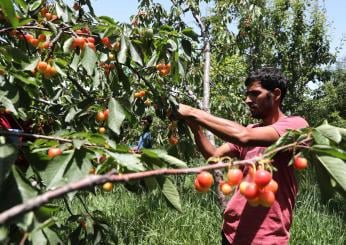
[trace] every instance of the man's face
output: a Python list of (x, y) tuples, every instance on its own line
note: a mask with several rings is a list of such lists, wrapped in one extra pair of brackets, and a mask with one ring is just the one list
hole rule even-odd
[(272, 113), (274, 105), (274, 101), (273, 94), (269, 91), (261, 86), (261, 85), (260, 81), (254, 81), (247, 87), (245, 103), (249, 106), (250, 112), (253, 118), (259, 119), (263, 119)]

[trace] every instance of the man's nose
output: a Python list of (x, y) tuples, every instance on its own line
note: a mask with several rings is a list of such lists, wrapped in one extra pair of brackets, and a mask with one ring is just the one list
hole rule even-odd
[(252, 98), (251, 100), (250, 96), (246, 96), (245, 99), (245, 103), (248, 104), (252, 103)]

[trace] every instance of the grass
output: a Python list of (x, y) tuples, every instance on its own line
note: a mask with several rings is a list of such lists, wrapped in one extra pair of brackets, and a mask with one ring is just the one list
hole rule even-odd
[[(222, 222), (221, 212), (213, 193), (203, 194), (196, 193), (193, 189), (193, 176), (184, 177), (178, 177), (178, 186), (181, 198), (183, 212), (179, 212), (171, 208), (159, 192), (135, 194), (127, 191), (123, 186), (119, 186), (109, 193), (99, 191), (96, 196), (88, 194), (86, 198), (86, 203), (90, 211), (101, 210), (103, 217), (110, 226), (110, 232), (103, 240), (103, 244), (151, 244), (163, 244), (167, 245), (184, 244), (221, 244), (220, 234)], [(297, 200), (291, 232), (290, 244), (346, 244), (346, 210), (344, 199), (336, 198), (327, 205), (320, 204), (317, 185), (309, 175), (300, 175), (300, 190)], [(73, 212), (85, 212), (76, 198), (71, 207)], [(59, 213), (59, 218), (63, 223), (69, 215), (65, 210)], [(61, 235), (66, 236), (67, 232), (62, 230)]]

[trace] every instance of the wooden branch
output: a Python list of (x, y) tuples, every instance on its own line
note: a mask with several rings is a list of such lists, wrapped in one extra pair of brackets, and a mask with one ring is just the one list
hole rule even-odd
[[(6, 135), (19, 136), (23, 136), (29, 138), (37, 139), (41, 139), (52, 140), (64, 143), (73, 143), (73, 141), (72, 140), (59, 137), (54, 136), (50, 136), (35, 134), (20, 132), (10, 131), (4, 130), (0, 130), (0, 135)], [(82, 145), (89, 146), (96, 146), (96, 145), (85, 143)]]
[(71, 192), (83, 189), (108, 182), (127, 182), (133, 180), (156, 176), (165, 175), (183, 175), (200, 173), (202, 171), (208, 171), (218, 169), (226, 168), (231, 165), (237, 165), (252, 164), (259, 159), (249, 159), (251, 160), (246, 160), (223, 163), (218, 163), (200, 167), (177, 169), (160, 169), (134, 173), (124, 174), (118, 174), (114, 171), (110, 171), (109, 173), (102, 175), (91, 175), (84, 178), (84, 179), (73, 182), (66, 185), (53, 190), (48, 191), (21, 204), (19, 204), (7, 210), (0, 213), (0, 224), (3, 224), (13, 218), (17, 216), (28, 212), (35, 209), (48, 202), (64, 195)]
[[(39, 30), (53, 32), (49, 28), (37, 26), (22, 26), (20, 27), (11, 27), (0, 29), (0, 34), (4, 32), (8, 32), (12, 30)], [(97, 38), (99, 37), (98, 35), (94, 35), (86, 33), (78, 33), (78, 35), (73, 31), (68, 31), (64, 30), (63, 33), (65, 34), (69, 34), (75, 36), (79, 36), (92, 37)]]

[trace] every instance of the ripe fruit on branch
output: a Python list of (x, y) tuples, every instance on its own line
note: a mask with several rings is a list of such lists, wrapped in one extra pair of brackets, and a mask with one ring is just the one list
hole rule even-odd
[(197, 177), (194, 182), (194, 186), (197, 191), (200, 192), (206, 192), (210, 189), (209, 188), (205, 188), (201, 187), (197, 179)]
[(275, 201), (275, 194), (271, 191), (260, 191), (259, 196), (260, 202), (262, 206), (266, 207), (270, 207)]
[(40, 61), (37, 65), (36, 69), (41, 73), (44, 73), (46, 71), (48, 64), (46, 62), (42, 61)]
[(46, 41), (44, 42), (39, 44), (39, 48), (42, 49), (47, 49), (51, 46), (51, 42), (50, 41)]
[(72, 48), (80, 47), (78, 48), (83, 49), (85, 45), (85, 39), (82, 37), (77, 37), (75, 38), (74, 39), (72, 44)]
[(272, 174), (266, 170), (260, 169), (261, 170), (257, 170), (254, 176), (254, 181), (257, 185), (258, 187), (263, 188), (265, 186), (270, 182), (272, 178)]
[(48, 12), (45, 14), (46, 21), (47, 20), (48, 21), (52, 20), (52, 14)]
[(24, 37), (27, 42), (31, 42), (29, 41), (34, 38), (33, 37), (31, 34), (25, 34)]
[(220, 183), (220, 188), (221, 192), (225, 195), (230, 195), (232, 192), (232, 186), (226, 182), (224, 183)]
[(269, 184), (265, 186), (263, 190), (266, 191), (270, 191), (274, 193), (276, 193), (278, 189), (278, 183), (273, 179), (268, 183)]
[(120, 50), (120, 42), (119, 41), (115, 41), (117, 42), (113, 43), (113, 49), (116, 51)]
[(105, 109), (107, 110), (104, 110), (103, 114), (104, 113), (105, 122), (107, 120), (108, 120), (109, 109)]
[(241, 170), (236, 168), (231, 168), (233, 169), (229, 169), (227, 175), (228, 181), (227, 181), (229, 185), (233, 186), (238, 185), (239, 185), (243, 178), (243, 174)]
[(95, 174), (96, 173), (96, 169), (93, 167), (91, 168), (90, 168), (88, 173), (91, 174)]
[(39, 34), (38, 39), (41, 43), (42, 42), (46, 41), (46, 35), (44, 34)]
[(250, 206), (255, 207), (259, 206), (261, 203), (261, 201), (259, 197), (258, 196), (252, 199), (248, 199), (247, 202), (248, 202)]
[(104, 183), (102, 187), (104, 189), (102, 190), (108, 191), (108, 192), (112, 190), (113, 186), (114, 185), (110, 182), (105, 182), (107, 183)]
[(152, 102), (150, 99), (146, 99), (144, 102), (144, 103), (146, 106), (150, 106)]
[(29, 41), (32, 46), (37, 47), (39, 44), (39, 40), (35, 38), (31, 38), (33, 39), (29, 39), (31, 40)]
[(100, 134), (104, 134), (106, 131), (107, 130), (103, 127), (100, 127), (98, 130), (98, 131)]
[(146, 92), (143, 90), (140, 91), (135, 93), (134, 96), (136, 98), (141, 98), (145, 96)]
[(253, 199), (257, 197), (259, 193), (259, 190), (256, 184), (252, 182), (248, 182), (247, 186), (246, 186), (244, 191), (243, 189), (243, 195), (248, 199)]
[(160, 63), (156, 65), (156, 68), (159, 73), (159, 75), (163, 77), (164, 76), (168, 75), (170, 71), (171, 67), (171, 64), (167, 63), (169, 64), (167, 64)]
[(48, 151), (48, 156), (51, 158), (53, 158), (57, 156), (62, 154), (62, 150), (59, 148), (50, 148)]
[(210, 188), (212, 186), (214, 181), (213, 178), (212, 174), (210, 174), (210, 173), (206, 171), (203, 171), (197, 175), (197, 178), (196, 178), (199, 184), (202, 188)]
[(102, 44), (105, 46), (110, 46), (110, 41), (108, 37), (103, 37), (101, 40)]
[(169, 143), (172, 145), (177, 145), (179, 142), (179, 138), (176, 136), (175, 135), (171, 135), (169, 138)]
[(44, 73), (45, 77), (48, 78), (52, 77), (52, 76), (56, 75), (57, 71), (56, 71), (55, 67), (52, 66), (48, 64), (46, 69)]
[(293, 164), (296, 169), (301, 170), (306, 169), (308, 167), (308, 163), (306, 158), (302, 157), (294, 157), (294, 162)]
[(100, 122), (105, 121), (105, 116), (103, 111), (99, 111), (96, 116), (96, 121)]
[(87, 36), (86, 41), (90, 43), (95, 43), (95, 39), (92, 37), (88, 37)]

